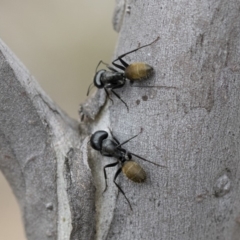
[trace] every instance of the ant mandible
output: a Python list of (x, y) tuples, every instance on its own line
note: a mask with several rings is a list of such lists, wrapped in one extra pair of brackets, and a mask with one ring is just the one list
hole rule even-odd
[[(113, 100), (111, 99), (107, 90), (108, 89), (120, 100), (121, 100), (126, 107), (129, 112), (128, 106), (114, 90), (115, 89), (123, 87), (126, 83), (126, 79), (133, 81), (145, 79), (149, 78), (153, 72), (153, 67), (145, 63), (141, 62), (137, 62), (129, 64), (122, 59), (124, 57), (129, 54), (137, 51), (140, 49), (151, 45), (160, 39), (158, 36), (154, 41), (150, 43), (137, 48), (126, 53), (121, 55), (111, 62), (113, 66), (108, 65), (101, 60), (97, 65), (93, 82), (88, 89), (87, 95), (88, 97), (92, 84), (96, 87), (100, 89), (104, 89), (106, 93), (108, 98), (113, 102)], [(96, 71), (101, 63), (105, 65), (110, 71), (103, 69)], [(119, 72), (115, 67), (123, 71), (124, 72)], [(116, 63), (116, 61), (120, 61), (121, 65)]]

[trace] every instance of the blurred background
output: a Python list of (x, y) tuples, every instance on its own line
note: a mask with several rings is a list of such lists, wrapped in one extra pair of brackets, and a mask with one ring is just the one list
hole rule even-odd
[[(87, 89), (92, 80), (97, 63), (102, 59), (107, 62), (110, 62), (117, 40), (117, 34), (112, 27), (112, 18), (114, 6), (114, 0), (73, 0), (69, 1), (63, 0), (43, 0), (39, 1), (25, 0), (19, 1), (0, 0), (0, 37), (24, 64), (38, 81), (41, 86), (54, 101), (66, 112), (72, 117), (78, 119), (78, 109), (79, 103), (83, 102), (86, 96)], [(21, 215), (15, 198), (3, 175), (0, 173), (0, 240), (22, 240), (26, 239), (21, 221)]]

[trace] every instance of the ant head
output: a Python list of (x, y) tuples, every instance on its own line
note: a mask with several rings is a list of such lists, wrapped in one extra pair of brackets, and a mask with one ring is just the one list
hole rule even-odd
[(98, 151), (101, 151), (102, 149), (102, 141), (108, 137), (108, 133), (105, 131), (97, 131), (93, 134), (92, 135), (90, 139), (90, 144), (92, 148)]
[(104, 85), (101, 81), (101, 79), (102, 75), (107, 71), (103, 69), (98, 71), (97, 71), (94, 77), (94, 78), (93, 82), (96, 87), (99, 88), (103, 88), (104, 86)]

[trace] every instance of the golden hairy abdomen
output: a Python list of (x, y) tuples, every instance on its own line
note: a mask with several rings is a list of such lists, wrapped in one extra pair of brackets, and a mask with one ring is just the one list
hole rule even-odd
[(147, 78), (152, 74), (153, 70), (153, 68), (149, 65), (141, 62), (137, 62), (129, 65), (125, 70), (125, 76), (130, 80), (139, 80)]
[(123, 163), (122, 171), (127, 177), (128, 178), (133, 181), (136, 182), (140, 183), (145, 181), (146, 179), (146, 173), (142, 167), (140, 165), (133, 161), (127, 161)]

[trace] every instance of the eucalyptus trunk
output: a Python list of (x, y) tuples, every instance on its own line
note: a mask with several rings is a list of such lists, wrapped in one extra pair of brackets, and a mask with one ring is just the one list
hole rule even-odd
[[(106, 96), (104, 90), (100, 89), (91, 99), (81, 105), (79, 123), (65, 115), (39, 87), (31, 75), (8, 49), (4, 43), (0, 42), (0, 167), (11, 186), (19, 202), (23, 216), (27, 238), (32, 240), (55, 239), (64, 239), (130, 240), (137, 239), (216, 240), (240, 240), (240, 169), (239, 165), (240, 151), (239, 141), (240, 125), (240, 2), (236, 0), (203, 1), (157, 1), (159, 0), (117, 1), (113, 19), (114, 29), (119, 32), (119, 39), (115, 57), (144, 44), (148, 44), (158, 37), (159, 41), (125, 57), (125, 62), (146, 62), (154, 68), (154, 75), (146, 80), (127, 84), (116, 91), (130, 108), (128, 113), (126, 106), (113, 95), (114, 105)], [(157, 167), (140, 159), (134, 158), (147, 172), (147, 181), (140, 184), (132, 182), (121, 174), (117, 180), (133, 206), (132, 212), (123, 195), (119, 193), (112, 180), (117, 168), (111, 168), (107, 171), (109, 187), (103, 195), (105, 184), (102, 168), (115, 160), (100, 155), (89, 147), (89, 136), (97, 130), (109, 131), (109, 127), (121, 143), (140, 132), (142, 133), (123, 147), (153, 162), (166, 166), (166, 168)]]

